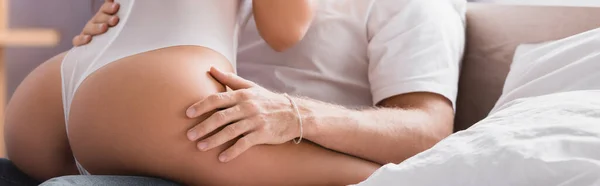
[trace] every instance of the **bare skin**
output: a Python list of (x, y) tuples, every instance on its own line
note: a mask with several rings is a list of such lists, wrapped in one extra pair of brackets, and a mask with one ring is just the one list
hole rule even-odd
[(73, 102), (69, 126), (70, 142), (76, 158), (90, 171), (95, 174), (113, 174), (158, 176), (190, 185), (214, 185), (218, 184), (231, 185), (341, 185), (355, 183), (367, 178), (379, 165), (324, 149), (308, 143), (296, 145), (290, 143), (278, 146), (261, 146), (253, 149), (235, 161), (224, 164), (218, 161), (217, 155), (232, 143), (228, 143), (216, 149), (205, 152), (198, 151), (194, 142), (188, 140), (183, 133), (200, 120), (187, 118), (184, 113), (186, 107), (198, 100), (213, 93), (224, 91), (224, 87), (216, 82), (206, 73), (211, 66), (232, 71), (225, 59), (216, 53), (201, 47), (172, 47), (129, 57), (115, 62), (96, 72), (81, 85)]
[(293, 46), (304, 37), (314, 16), (315, 0), (288, 0), (284, 1), (278, 0), (253, 0), (253, 6), (254, 18), (259, 32), (261, 36), (270, 47), (276, 51), (281, 52)]
[(73, 158), (66, 133), (66, 129), (64, 123), (65, 118), (63, 111), (61, 93), (61, 81), (60, 66), (64, 53), (52, 58), (42, 64), (28, 75), (16, 90), (8, 103), (5, 121), (5, 140), (8, 158), (12, 160), (21, 170), (39, 180), (45, 180), (56, 176), (78, 174)]
[(225, 91), (224, 86), (213, 80), (206, 72), (212, 66), (231, 72), (231, 67), (225, 58), (212, 50), (201, 47), (181, 46), (161, 49), (127, 57), (105, 66), (88, 77), (78, 89), (72, 104), (68, 128), (65, 127), (61, 90), (60, 67), (63, 55), (59, 55), (49, 60), (32, 72), (18, 88), (9, 103), (6, 121), (7, 154), (21, 170), (40, 181), (59, 176), (77, 174), (73, 154), (84, 167), (94, 174), (140, 175), (161, 177), (189, 185), (343, 185), (360, 182), (365, 179), (381, 165), (325, 149), (309, 142), (297, 145), (289, 143), (275, 146), (265, 145), (255, 147), (233, 161), (226, 163), (218, 162), (217, 155), (232, 144), (226, 144), (207, 152), (197, 151), (195, 142), (186, 139), (185, 131), (206, 117), (190, 119), (185, 116), (185, 109), (198, 100), (215, 93)]
[[(186, 118), (184, 114), (185, 107), (211, 93), (224, 91), (224, 87), (204, 73), (212, 66), (231, 70), (223, 57), (210, 50), (199, 47), (172, 47), (124, 58), (105, 67), (91, 75), (80, 87), (73, 102), (68, 131), (70, 135), (68, 143), (64, 123), (60, 93), (60, 64), (63, 56), (58, 56), (48, 61), (31, 73), (19, 87), (9, 104), (6, 124), (8, 154), (18, 167), (28, 174), (40, 180), (77, 173), (70, 149), (84, 166), (94, 174), (140, 175), (162, 177), (190, 185), (238, 184), (251, 185), (291, 185), (341, 185), (355, 183), (367, 178), (379, 165), (328, 150), (309, 143), (256, 147), (234, 161), (225, 164), (218, 161), (217, 156), (229, 143), (208, 152), (197, 151), (195, 143), (188, 140), (182, 134), (199, 120)], [(171, 63), (163, 63), (168, 59)]]

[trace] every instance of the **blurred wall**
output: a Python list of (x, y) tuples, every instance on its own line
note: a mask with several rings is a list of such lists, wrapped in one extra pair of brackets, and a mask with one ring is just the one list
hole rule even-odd
[[(6, 50), (5, 60), (7, 64), (7, 95), (10, 97), (18, 85), (27, 75), (30, 72), (42, 62), (55, 55), (67, 50), (71, 47), (71, 39), (80, 32), (87, 20), (95, 13), (95, 9), (101, 4), (103, 0), (10, 0), (9, 6), (10, 14), (9, 26), (13, 28), (38, 27), (51, 28), (58, 30), (61, 35), (61, 41), (58, 46), (50, 48), (10, 48)], [(468, 1), (491, 2), (517, 4), (532, 4), (590, 6), (600, 6), (600, 0), (470, 0)], [(92, 4), (96, 5), (93, 9)]]
[[(32, 27), (53, 28), (60, 32), (61, 40), (58, 46), (49, 48), (9, 48), (5, 50), (5, 60), (7, 69), (7, 96), (10, 98), (15, 89), (24, 78), (36, 67), (47, 59), (71, 48), (71, 38), (79, 33), (87, 21), (92, 15), (92, 0), (9, 0), (9, 27), (14, 28), (25, 28)], [(96, 5), (103, 0), (97, 0)]]

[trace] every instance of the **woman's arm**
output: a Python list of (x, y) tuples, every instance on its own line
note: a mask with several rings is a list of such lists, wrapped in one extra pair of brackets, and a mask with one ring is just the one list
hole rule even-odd
[(291, 47), (301, 40), (306, 33), (312, 21), (314, 15), (315, 3), (313, 0), (253, 0), (253, 10), (257, 28), (262, 38), (275, 50), (279, 52), (283, 51)]

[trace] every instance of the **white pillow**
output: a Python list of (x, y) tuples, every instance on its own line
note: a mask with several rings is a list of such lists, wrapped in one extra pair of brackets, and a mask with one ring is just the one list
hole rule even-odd
[(495, 112), (506, 104), (514, 100), (522, 98), (532, 97), (554, 93), (581, 90), (600, 90), (600, 29), (595, 29), (559, 40), (538, 44), (523, 44), (517, 48), (512, 65), (504, 85), (503, 92), (501, 96), (490, 114)]
[(600, 1), (596, 0), (468, 0), (471, 2), (482, 2), (489, 3), (506, 4), (527, 5), (538, 5), (559, 6), (591, 6), (595, 7), (600, 6)]
[(397, 185), (420, 186), (596, 186), (600, 185), (600, 126), (600, 91), (575, 91), (522, 99), (511, 103), (511, 106), (485, 118), (473, 127), (453, 134), (429, 149), (410, 158), (399, 164), (386, 164), (357, 186), (387, 186)]
[(525, 44), (518, 48), (501, 97), (494, 110), (490, 115), (470, 128), (451, 135), (429, 149), (410, 158), (399, 164), (386, 164), (358, 186), (400, 185), (423, 186), (455, 185), (460, 186), (523, 186), (538, 185), (585, 186), (600, 185), (600, 131), (600, 28), (559, 40), (540, 44)]

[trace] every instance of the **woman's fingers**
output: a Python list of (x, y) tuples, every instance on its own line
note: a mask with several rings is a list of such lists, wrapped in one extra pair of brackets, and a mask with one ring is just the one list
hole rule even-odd
[(105, 2), (100, 9), (96, 14), (85, 26), (81, 34), (73, 38), (72, 42), (74, 46), (79, 46), (87, 44), (91, 41), (93, 36), (99, 35), (107, 32), (109, 28), (117, 25), (120, 21), (119, 17), (114, 15), (118, 12), (120, 8), (119, 4), (114, 2), (114, 0), (105, 0)]
[(89, 35), (78, 35), (74, 37), (72, 42), (74, 46), (79, 46), (84, 45), (90, 42), (91, 40), (91, 36)]
[(73, 42), (72, 42), (74, 46), (79, 46), (87, 44), (92, 41), (92, 36), (94, 36), (105, 33), (108, 29), (108, 25), (105, 23), (101, 23), (99, 24), (91, 22), (88, 22), (85, 26), (81, 34), (73, 38)]
[(105, 1), (105, 2), (101, 7), (98, 13), (96, 14), (104, 14), (113, 15), (117, 13), (120, 7), (120, 4), (116, 3), (112, 1)]
[(119, 11), (120, 6), (118, 3), (110, 2), (106, 1), (101, 8), (94, 17), (93, 17), (91, 22), (98, 24), (99, 23), (105, 23), (109, 26), (111, 27), (117, 25), (119, 21), (119, 17), (114, 15)]
[(99, 24), (104, 23), (111, 27), (117, 25), (119, 21), (119, 17), (113, 15), (105, 14), (99, 14), (94, 17), (92, 22), (96, 24)]
[(105, 23), (98, 23), (88, 22), (84, 28), (83, 32), (81, 33), (84, 35), (89, 35), (93, 36), (98, 35), (104, 33), (108, 30), (108, 25)]
[(110, 2), (106, 1), (100, 9), (96, 14), (86, 25), (82, 33), (84, 35), (89, 35), (93, 36), (105, 33), (108, 29), (110, 27), (117, 25), (119, 21), (118, 17), (113, 15), (118, 11), (120, 7), (118, 3)]

